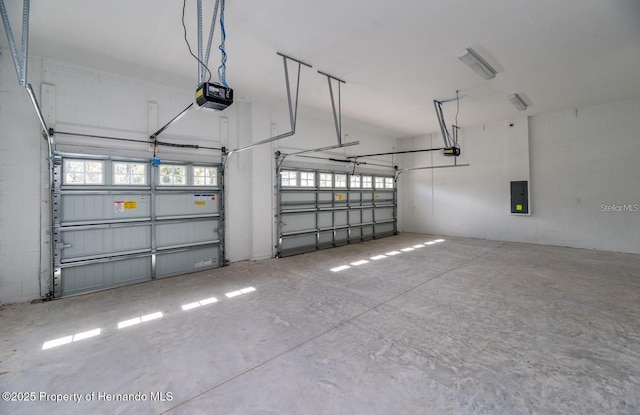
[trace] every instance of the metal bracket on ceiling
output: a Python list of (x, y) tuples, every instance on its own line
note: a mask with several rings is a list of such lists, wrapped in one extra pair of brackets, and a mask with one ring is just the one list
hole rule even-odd
[[(283, 61), (285, 80), (290, 122), (291, 131), (272, 137), (268, 138), (252, 144), (229, 151), (227, 158), (232, 154), (247, 150), (254, 147), (272, 142), (294, 135), (296, 127), (299, 97), (300, 77), (302, 66), (305, 66), (311, 68), (312, 66), (306, 63), (278, 52), (276, 54), (282, 57)], [(295, 62), (298, 66), (296, 87), (295, 100), (295, 105), (292, 101), (290, 80), (289, 77), (288, 62), (289, 60)]]
[[(342, 131), (341, 108), (341, 93), (340, 84), (346, 84), (346, 82), (340, 79), (328, 74), (321, 71), (317, 72), (327, 77), (334, 120), (335, 125), (338, 144), (342, 144)], [(334, 95), (333, 90), (333, 80), (337, 81), (338, 89), (338, 109), (336, 113), (336, 108)]]
[[(459, 109), (459, 100), (465, 97), (465, 95), (460, 96), (458, 91), (456, 91), (456, 96), (457, 97), (443, 100), (434, 100), (434, 106), (443, 138), (444, 144), (446, 148), (451, 149), (455, 148), (459, 148), (457, 141), (457, 133), (460, 128), (456, 125), (452, 124), (453, 132), (454, 136), (452, 137), (447, 128), (442, 109), (442, 104), (450, 102), (456, 102)], [(456, 115), (456, 124), (457, 122), (457, 113)]]

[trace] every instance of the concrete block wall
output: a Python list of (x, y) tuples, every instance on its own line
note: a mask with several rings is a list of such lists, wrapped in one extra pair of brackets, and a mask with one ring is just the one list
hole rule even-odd
[[(640, 253), (640, 212), (635, 208), (640, 202), (640, 192), (637, 187), (640, 177), (637, 161), (640, 157), (640, 100), (636, 99), (512, 120), (467, 128), (461, 131), (463, 154), (458, 163), (470, 163), (469, 167), (433, 170), (418, 170), (401, 174), (399, 186), (401, 212), (399, 229), (447, 235), (514, 241), (634, 253)], [(526, 169), (519, 169), (528, 161), (530, 173), (530, 216), (510, 215), (509, 181), (520, 180)], [(450, 162), (441, 156), (426, 153), (403, 157), (401, 167), (411, 167)], [(417, 148), (440, 143), (440, 138), (434, 135), (398, 141), (401, 149)], [(528, 159), (517, 163), (513, 153), (522, 155), (526, 149), (522, 145), (512, 146), (509, 141), (515, 138), (521, 144), (523, 131), (528, 135)], [(529, 125), (526, 131), (518, 128), (523, 124)]]
[[(41, 145), (45, 144), (40, 133), (39, 123), (26, 90), (19, 86), (12, 58), (8, 50), (0, 49), (0, 303), (31, 300), (40, 296), (39, 280), (40, 272), (40, 203), (43, 190), (41, 179)], [(33, 78), (38, 78), (40, 62), (35, 58), (31, 63), (30, 70)], [(39, 90), (37, 82), (33, 88)]]

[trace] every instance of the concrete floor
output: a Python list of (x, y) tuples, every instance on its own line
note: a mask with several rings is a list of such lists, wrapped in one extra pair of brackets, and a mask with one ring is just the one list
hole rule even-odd
[[(400, 250), (438, 238), (413, 233), (282, 259), (236, 263), (229, 267), (45, 303), (0, 306), (0, 392), (35, 393), (35, 402), (0, 402), (1, 414), (161, 414), (497, 414), (585, 414), (640, 413), (640, 256), (554, 247), (453, 238), (405, 252)], [(117, 323), (161, 312), (161, 317), (119, 329)], [(81, 394), (79, 403), (51, 401), (53, 394)], [(329, 269), (364, 259), (371, 262), (335, 272)], [(66, 337), (68, 343), (42, 350), (44, 343)], [(370, 257), (396, 250), (402, 253), (373, 261)], [(108, 393), (113, 398), (147, 399), (143, 401), (105, 401)], [(201, 305), (195, 302), (213, 297), (219, 301)]]

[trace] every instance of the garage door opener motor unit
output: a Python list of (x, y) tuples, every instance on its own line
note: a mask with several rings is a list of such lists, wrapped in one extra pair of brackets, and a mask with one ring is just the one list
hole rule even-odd
[(233, 89), (214, 83), (204, 82), (196, 89), (196, 102), (200, 108), (212, 110), (224, 110), (233, 103)]

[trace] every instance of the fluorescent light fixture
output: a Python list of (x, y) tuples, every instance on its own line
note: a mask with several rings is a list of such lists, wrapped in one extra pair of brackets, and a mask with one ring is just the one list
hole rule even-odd
[(467, 48), (460, 51), (456, 54), (456, 57), (468, 66), (485, 80), (489, 80), (495, 78), (497, 72), (479, 55), (471, 48)]
[(523, 111), (527, 109), (528, 105), (526, 103), (519, 94), (512, 94), (507, 96), (508, 101), (516, 107), (519, 111)]

